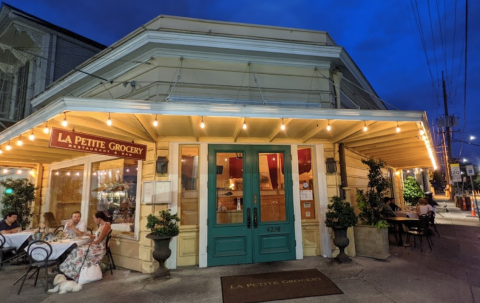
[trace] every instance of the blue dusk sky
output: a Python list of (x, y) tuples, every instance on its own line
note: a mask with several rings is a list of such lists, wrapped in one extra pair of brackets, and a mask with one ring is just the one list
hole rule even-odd
[[(356, 63), (382, 100), (401, 110), (417, 110), (426, 111), (431, 126), (444, 111), (443, 95), (441, 81), (443, 70), (446, 77), (449, 113), (459, 118), (459, 126), (454, 128), (452, 149), (454, 157), (466, 158), (475, 165), (480, 165), (480, 84), (480, 61), (478, 57), (480, 46), (480, 1), (468, 0), (468, 41), (466, 99), (464, 97), (466, 0), (362, 0), (240, 0), (139, 0), (135, 1), (117, 0), (7, 0), (8, 4), (52, 23), (109, 46), (159, 15), (170, 15), (233, 22), (327, 31), (337, 44), (343, 46)], [(457, 140), (469, 141), (470, 135), (477, 138), (471, 142), (479, 146), (463, 144)], [(432, 136), (436, 135), (432, 127)]]

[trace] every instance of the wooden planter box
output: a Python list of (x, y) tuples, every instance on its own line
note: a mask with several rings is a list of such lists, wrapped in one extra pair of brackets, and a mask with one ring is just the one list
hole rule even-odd
[(388, 233), (388, 229), (386, 228), (381, 229), (369, 226), (363, 225), (358, 225), (354, 227), (355, 237), (355, 245), (356, 255), (359, 256), (368, 257), (382, 260), (386, 259), (390, 256), (389, 249)]

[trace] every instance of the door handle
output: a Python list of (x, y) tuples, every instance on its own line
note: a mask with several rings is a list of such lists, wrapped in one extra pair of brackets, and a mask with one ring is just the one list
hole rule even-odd
[(258, 212), (256, 206), (254, 209), (254, 228), (258, 228)]
[(247, 228), (250, 229), (251, 227), (251, 212), (250, 208), (247, 208)]

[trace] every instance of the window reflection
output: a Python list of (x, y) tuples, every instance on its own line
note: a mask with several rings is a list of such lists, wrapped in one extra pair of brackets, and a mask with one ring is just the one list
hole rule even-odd
[(217, 203), (217, 224), (239, 223), (243, 223), (243, 153), (217, 153), (216, 158), (216, 189)]
[(286, 220), (285, 198), (285, 192), (284, 187), (285, 182), (284, 169), (284, 160), (283, 153), (259, 153), (259, 172), (260, 188), (261, 210), (261, 222), (284, 221)]
[(80, 165), (54, 170), (52, 170), (50, 192), (50, 203), (49, 207), (51, 212), (55, 213), (55, 218), (58, 223), (70, 219), (71, 215), (74, 211), (81, 211), (83, 183), (84, 165)]
[(198, 183), (198, 165), (199, 147), (195, 146), (196, 147), (181, 146), (181, 191), (180, 198), (181, 214), (180, 216), (182, 225), (198, 225), (198, 189), (197, 191)]
[(138, 160), (128, 159), (117, 159), (113, 160), (103, 161), (92, 163), (91, 184), (91, 191), (89, 203), (88, 227), (94, 231), (96, 227), (92, 219), (96, 211), (104, 211), (112, 221), (111, 229), (118, 233), (133, 235), (135, 228), (135, 216), (138, 164)]

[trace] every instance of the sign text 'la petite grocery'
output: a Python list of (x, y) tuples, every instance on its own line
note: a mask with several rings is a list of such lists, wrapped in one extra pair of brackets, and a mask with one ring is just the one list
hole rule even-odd
[(127, 158), (142, 160), (146, 160), (146, 145), (133, 143), (126, 141), (97, 136), (79, 132), (75, 132), (54, 128), (52, 128), (50, 139), (49, 146), (55, 148), (72, 150), (76, 151), (108, 155), (116, 157)]

